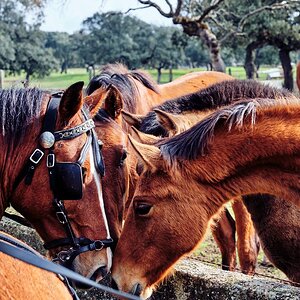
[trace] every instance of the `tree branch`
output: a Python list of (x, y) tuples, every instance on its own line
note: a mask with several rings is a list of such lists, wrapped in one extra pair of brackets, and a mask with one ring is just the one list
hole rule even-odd
[(124, 14), (128, 14), (131, 10), (132, 11), (148, 8), (152, 6), (149, 5), (147, 6), (132, 8), (128, 9), (125, 13), (124, 11)]
[(288, 1), (283, 1), (280, 3), (276, 3), (272, 5), (269, 5), (261, 7), (245, 15), (240, 21), (237, 28), (237, 32), (242, 32), (244, 28), (246, 22), (248, 18), (252, 17), (252, 16), (261, 12), (265, 10), (277, 10), (285, 8), (290, 8), (290, 5), (294, 4), (298, 4), (299, 6), (299, 0), (290, 0)]
[(206, 8), (203, 12), (199, 19), (198, 18), (197, 22), (201, 23), (210, 12), (215, 9), (223, 2), (225, 1), (223, 0), (216, 0), (216, 2), (214, 1), (211, 2), (212, 5)]
[(177, 5), (174, 15), (176, 17), (178, 17), (180, 14), (183, 2), (182, 0), (177, 0)]
[(146, 5), (149, 5), (146, 7), (153, 7), (163, 16), (168, 18), (172, 18), (173, 16), (173, 12), (171, 8), (172, 8), (172, 7), (168, 0), (166, 0), (167, 4), (169, 5), (170, 11), (169, 13), (163, 11), (161, 7), (157, 4), (152, 1), (148, 0), (138, 0), (139, 3)]

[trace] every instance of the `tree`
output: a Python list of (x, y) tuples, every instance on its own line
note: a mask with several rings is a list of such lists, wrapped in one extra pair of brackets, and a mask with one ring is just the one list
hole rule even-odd
[(165, 0), (169, 11), (164, 11), (155, 1), (139, 0), (138, 1), (145, 6), (142, 8), (153, 7), (164, 17), (171, 18), (174, 24), (179, 24), (183, 27), (183, 31), (190, 36), (195, 36), (199, 37), (209, 50), (212, 65), (214, 70), (225, 72), (225, 66), (221, 56), (219, 43), (214, 33), (212, 32), (208, 22), (207, 22), (209, 14), (214, 10), (217, 9), (224, 0), (211, 1), (210, 5), (207, 1), (176, 0), (176, 5), (172, 5), (169, 0)]
[(220, 45), (229, 41), (230, 37), (247, 36), (244, 30), (245, 24), (247, 24), (250, 18), (253, 25), (258, 24), (257, 17), (265, 12), (292, 10), (299, 10), (299, 0), (289, 0), (285, 1), (279, 0), (257, 0), (253, 1), (243, 0), (214, 0), (210, 1), (206, 0), (176, 0), (176, 4), (172, 4), (169, 0), (165, 0), (167, 9), (163, 9), (156, 1), (146, 0), (138, 0), (143, 6), (135, 9), (154, 7), (163, 17), (171, 18), (174, 24), (180, 24), (183, 28), (184, 32), (191, 36), (198, 36), (201, 40), (209, 49), (212, 65), (214, 70), (225, 71), (224, 63), (221, 54)]
[(201, 66), (205, 66), (208, 68), (206, 69), (211, 69), (209, 54), (206, 48), (204, 48), (202, 44), (198, 39), (194, 38), (190, 38), (187, 40), (187, 44), (185, 48), (184, 46), (184, 51), (187, 61), (187, 65), (192, 68), (201, 67)]
[(149, 37), (151, 37), (153, 33), (153, 26), (150, 25), (134, 17), (126, 16), (117, 12), (110, 12), (101, 14), (97, 13), (83, 22), (83, 28), (78, 38), (84, 40), (79, 50), (87, 65), (101, 64), (118, 61), (127, 64), (131, 68), (139, 67), (141, 63), (141, 55), (147, 51)]
[[(244, 33), (240, 35), (240, 40), (247, 44), (247, 51), (245, 65), (246, 72), (248, 78), (255, 78), (256, 70), (254, 62), (256, 53), (256, 49), (268, 45), (275, 47), (279, 50), (279, 56), (284, 72), (284, 87), (293, 91), (293, 82), (291, 61), (290, 56), (290, 52), (300, 49), (300, 26), (295, 16), (300, 13), (300, 8), (298, 5), (297, 9), (291, 5), (292, 6), (284, 6), (285, 9), (278, 9), (268, 12), (265, 11), (260, 14), (255, 16), (255, 22), (253, 22), (253, 18), (249, 17), (247, 21), (243, 24), (242, 29)], [(275, 6), (276, 3), (272, 5)]]
[(149, 40), (147, 52), (146, 51), (143, 60), (142, 58), (142, 63), (156, 69), (158, 73), (157, 82), (160, 83), (161, 79), (161, 73), (162, 69), (169, 69), (169, 81), (172, 81), (173, 78), (172, 71), (174, 67), (179, 65), (185, 59), (183, 49), (186, 43), (182, 39), (179, 32), (176, 28), (164, 27), (155, 27), (155, 31)]
[(70, 35), (65, 32), (46, 32), (45, 35), (46, 42), (45, 44), (46, 48), (51, 48), (56, 59), (59, 60), (61, 73), (67, 73), (67, 69), (71, 66), (76, 66), (82, 64), (82, 60), (78, 57), (76, 41), (77, 35)]
[(18, 72), (21, 70), (25, 71), (26, 75), (26, 81), (29, 81), (31, 75), (36, 75), (39, 77), (43, 77), (50, 74), (51, 71), (57, 69), (58, 62), (55, 58), (51, 49), (45, 48), (45, 42), (43, 33), (41, 31), (34, 29), (28, 29), (21, 34), (17, 34), (16, 44), (17, 46), (15, 50), (16, 60), (10, 65), (10, 70)]
[(20, 0), (17, 2), (10, 0), (4, 0), (0, 2), (0, 38), (3, 43), (1, 46), (0, 55), (0, 67), (11, 71), (18, 74), (22, 70), (26, 72), (26, 79), (35, 74), (39, 76), (43, 76), (49, 73), (52, 69), (56, 67), (56, 61), (51, 50), (45, 48), (43, 34), (38, 28), (39, 26), (39, 22), (32, 25), (27, 24), (25, 20), (25, 14), (27, 5), (37, 5), (38, 1), (24, 0)]
[[(221, 10), (220, 13), (214, 16), (213, 20), (216, 25), (215, 31), (217, 36), (221, 36), (222, 32), (224, 37), (219, 40), (225, 45), (230, 46), (231, 43), (239, 43), (245, 46), (246, 50), (245, 67), (246, 73), (248, 78), (256, 78), (256, 68), (255, 63), (256, 49), (264, 47), (266, 45), (276, 46), (279, 50), (282, 64), (285, 71), (285, 87), (291, 88), (290, 83), (292, 79), (286, 80), (291, 74), (291, 68), (288, 57), (287, 50), (291, 51), (297, 47), (296, 43), (292, 42), (293, 46), (291, 47), (291, 40), (296, 41), (298, 38), (296, 33), (300, 30), (295, 28), (295, 18), (299, 13), (300, 6), (298, 0), (289, 0), (285, 1), (277, 0), (258, 0), (250, 2), (246, 0), (227, 0), (225, 4), (234, 9)], [(294, 22), (292, 27), (291, 22)], [(225, 27), (227, 32), (225, 34)], [(289, 42), (282, 42), (289, 40)]]

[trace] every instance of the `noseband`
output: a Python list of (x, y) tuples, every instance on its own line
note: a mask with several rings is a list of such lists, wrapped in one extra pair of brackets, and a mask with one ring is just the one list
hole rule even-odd
[[(88, 114), (83, 108), (82, 112), (85, 122), (72, 128), (60, 131), (55, 131), (55, 127), (59, 104), (61, 99), (61, 93), (53, 94), (49, 102), (44, 119), (40, 139), (40, 146), (34, 150), (15, 182), (14, 190), (24, 178), (25, 185), (30, 185), (35, 171), (46, 152), (48, 152), (46, 163), (49, 175), (50, 187), (54, 196), (53, 203), (57, 218), (64, 228), (67, 237), (50, 241), (44, 244), (45, 249), (49, 250), (54, 248), (66, 246), (72, 246), (67, 250), (60, 251), (53, 260), (57, 261), (66, 266), (70, 266), (75, 258), (80, 254), (88, 251), (101, 250), (105, 248), (114, 246), (114, 242), (111, 238), (102, 240), (92, 240), (85, 237), (76, 237), (73, 230), (65, 208), (63, 200), (80, 200), (83, 194), (82, 165), (86, 158), (89, 149), (92, 148), (96, 170), (102, 177), (104, 174), (104, 164), (101, 152), (102, 142), (97, 140), (96, 134), (94, 130), (95, 126), (93, 120), (88, 118)], [(61, 140), (71, 140), (85, 133), (87, 134), (87, 140), (81, 151), (78, 161), (70, 163), (68, 162), (57, 162), (53, 150), (54, 143)]]

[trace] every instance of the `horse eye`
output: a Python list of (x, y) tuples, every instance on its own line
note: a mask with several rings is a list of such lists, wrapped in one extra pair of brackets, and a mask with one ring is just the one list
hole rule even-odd
[(87, 168), (83, 167), (81, 168), (82, 170), (82, 178), (84, 184), (86, 178), (87, 172)]
[(136, 203), (134, 209), (135, 209), (135, 213), (142, 216), (148, 215), (152, 207), (153, 206), (145, 203)]
[(119, 166), (122, 167), (126, 158), (127, 158), (127, 152), (125, 149), (122, 153), (122, 156), (121, 157)]

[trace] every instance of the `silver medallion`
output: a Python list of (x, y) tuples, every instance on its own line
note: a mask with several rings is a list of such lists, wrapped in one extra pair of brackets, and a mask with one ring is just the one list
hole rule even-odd
[(45, 131), (40, 135), (39, 142), (41, 146), (45, 149), (49, 149), (50, 148), (54, 145), (55, 141), (55, 137), (54, 136), (51, 132), (47, 131)]

